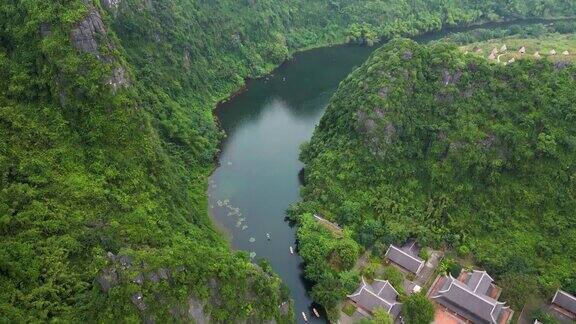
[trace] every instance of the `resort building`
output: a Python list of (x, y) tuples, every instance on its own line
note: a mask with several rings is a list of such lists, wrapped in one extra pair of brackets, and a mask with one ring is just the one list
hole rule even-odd
[(385, 255), (388, 260), (399, 267), (403, 270), (407, 271), (417, 276), (425, 265), (425, 261), (418, 257), (419, 251), (420, 249), (418, 245), (415, 241), (409, 240), (405, 245), (400, 248), (394, 245), (390, 245)]
[(394, 287), (387, 281), (375, 279), (372, 284), (368, 284), (362, 276), (361, 286), (352, 294), (347, 296), (354, 304), (357, 307), (370, 314), (372, 314), (375, 309), (380, 308), (386, 310), (394, 319), (400, 314), (401, 304), (397, 301), (398, 293)]
[(576, 297), (568, 293), (561, 290), (558, 290), (555, 294), (551, 302), (551, 306), (556, 312), (561, 313), (565, 317), (571, 320), (576, 320)]
[[(428, 294), (429, 298), (436, 303), (437, 307), (435, 324), (452, 323), (503, 324), (507, 323), (512, 319), (513, 311), (503, 302), (497, 300), (501, 291), (493, 282), (494, 280), (484, 271), (476, 271), (469, 272), (463, 270), (457, 279), (452, 277), (451, 275), (438, 277), (432, 286)], [(448, 318), (452, 320), (445, 320)]]

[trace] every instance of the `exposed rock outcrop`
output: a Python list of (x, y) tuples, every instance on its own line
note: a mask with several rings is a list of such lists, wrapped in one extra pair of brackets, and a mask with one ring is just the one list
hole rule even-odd
[(97, 282), (102, 292), (107, 293), (108, 291), (119, 283), (119, 276), (114, 267), (110, 267), (110, 268), (103, 269), (100, 273), (96, 278), (96, 282)]
[(183, 64), (184, 68), (188, 70), (190, 67), (190, 51), (187, 49), (184, 50), (183, 60)]
[(129, 85), (129, 81), (127, 77), (126, 69), (122, 66), (117, 66), (112, 70), (112, 75), (109, 80), (108, 83), (112, 88), (115, 91), (119, 89), (120, 87), (124, 87)]
[(194, 298), (190, 298), (189, 301), (188, 316), (191, 320), (192, 318), (196, 324), (203, 324), (210, 323), (210, 317), (204, 311), (204, 306), (202, 302)]
[(99, 56), (98, 41), (106, 40), (106, 30), (100, 14), (96, 8), (90, 4), (88, 6), (88, 13), (84, 20), (81, 21), (71, 32), (71, 39), (75, 48), (83, 52), (93, 54)]
[(42, 23), (40, 26), (40, 36), (43, 38), (48, 37), (51, 33), (52, 25), (49, 23)]
[(137, 293), (132, 294), (131, 299), (132, 303), (141, 311), (142, 311), (146, 310), (147, 306), (144, 301), (143, 296), (141, 292), (137, 292)]
[(404, 51), (403, 58), (404, 60), (408, 60), (412, 59), (413, 55), (414, 54), (410, 51), (406, 51), (405, 53)]
[(555, 69), (560, 70), (561, 70), (569, 66), (570, 64), (570, 62), (564, 61), (556, 61), (554, 65)]
[(448, 72), (450, 71), (444, 70), (442, 76), (442, 81), (445, 87), (451, 84), (455, 84), (459, 82), (463, 74), (462, 71), (458, 70), (453, 73)]
[[(114, 46), (108, 35), (100, 13), (96, 7), (89, 1), (84, 1), (88, 9), (86, 17), (73, 28), (70, 34), (71, 41), (74, 47), (81, 52), (93, 55), (101, 61), (113, 66), (111, 76), (104, 82), (111, 87), (114, 92), (120, 88), (129, 86), (129, 81), (126, 68), (119, 63), (117, 58), (107, 53), (114, 48)], [(117, 6), (120, 0), (103, 0), (104, 7), (113, 6)]]
[(389, 92), (389, 88), (387, 87), (382, 87), (379, 92), (379, 96), (383, 98), (386, 98), (387, 97)]
[(122, 0), (101, 0), (101, 3), (104, 8), (109, 9), (114, 9), (118, 7), (121, 1)]

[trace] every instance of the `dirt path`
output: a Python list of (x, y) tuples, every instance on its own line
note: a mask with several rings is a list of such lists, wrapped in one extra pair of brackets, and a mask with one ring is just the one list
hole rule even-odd
[(317, 221), (334, 234), (338, 236), (343, 236), (343, 229), (337, 225), (315, 214), (314, 217)]

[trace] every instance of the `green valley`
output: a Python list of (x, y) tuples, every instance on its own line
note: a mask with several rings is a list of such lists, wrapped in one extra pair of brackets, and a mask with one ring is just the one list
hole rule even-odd
[[(352, 0), (240, 1), (68, 0), (48, 1), (4, 0), (0, 8), (0, 322), (271, 322), (294, 322), (289, 290), (266, 263), (253, 264), (247, 252), (233, 251), (208, 217), (207, 186), (223, 134), (213, 118), (214, 105), (241, 89), (246, 79), (265, 75), (300, 50), (348, 42), (371, 44), (396, 36), (414, 35), (448, 26), (509, 19), (575, 16), (572, 0), (536, 1)], [(348, 255), (334, 256), (331, 281), (315, 280), (341, 297), (347, 272), (362, 246), (413, 236), (430, 245), (448, 244), (464, 256), (471, 255), (503, 278), (511, 278), (528, 288), (546, 289), (576, 282), (573, 266), (573, 189), (574, 135), (572, 130), (574, 67), (528, 60), (509, 67), (491, 66), (479, 58), (465, 57), (451, 46), (421, 47), (407, 41), (395, 41), (378, 52), (343, 84), (311, 143), (303, 152), (308, 182), (299, 211), (319, 210), (350, 228), (337, 248)], [(472, 99), (466, 103), (460, 100), (462, 93)]]
[[(311, 141), (302, 147), (301, 158), (306, 165), (303, 200), (289, 211), (300, 223), (299, 239), (318, 243), (310, 247), (304, 246), (303, 257), (325, 248), (327, 253), (309, 258), (306, 275), (316, 283), (313, 290), (317, 300), (331, 309), (357, 286), (359, 273), (348, 260), (346, 266), (333, 264), (334, 252), (342, 260), (358, 258), (358, 249), (331, 248), (350, 239), (370, 250), (376, 258), (382, 258), (387, 244), (400, 244), (413, 237), (422, 245), (446, 251), (447, 256), (469, 265), (480, 265), (493, 274), (503, 289), (502, 295), (516, 310), (520, 311), (526, 301), (552, 295), (559, 286), (569, 292), (576, 293), (574, 210), (576, 206), (574, 180), (576, 134), (572, 126), (576, 110), (575, 69), (572, 64), (528, 57), (509, 64), (494, 64), (484, 57), (468, 53), (449, 43), (441, 42), (427, 46), (403, 39), (396, 39), (375, 51), (368, 61), (343, 81), (329, 105)], [(346, 238), (334, 237), (316, 225), (311, 226), (307, 216), (298, 217), (305, 212), (318, 213), (345, 228)]]

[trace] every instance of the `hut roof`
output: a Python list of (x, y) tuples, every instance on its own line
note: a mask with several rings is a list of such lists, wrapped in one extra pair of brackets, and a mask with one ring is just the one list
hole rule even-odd
[(507, 51), (507, 47), (506, 44), (502, 45), (501, 49), (499, 50), (503, 52), (506, 51)]
[(576, 314), (576, 297), (573, 296), (561, 290), (558, 290), (554, 296), (552, 302), (553, 304), (557, 305), (566, 310), (574, 314)]
[(357, 291), (347, 297), (354, 301), (359, 306), (367, 311), (371, 312), (376, 308), (382, 308), (395, 317), (399, 315), (401, 304), (397, 302), (398, 293), (391, 284), (387, 281), (377, 279), (376, 278), (372, 284), (368, 284), (362, 276), (362, 280), (360, 286)]
[(522, 46), (519, 51), (519, 53), (524, 54), (526, 52), (526, 48), (523, 46)]
[(538, 59), (542, 57), (541, 56), (537, 50), (534, 54), (534, 57)]
[(488, 59), (493, 60), (497, 59), (496, 58), (496, 55), (493, 53), (491, 53), (488, 57)]
[(566, 50), (561, 54), (566, 55), (570, 55), (569, 51), (567, 50)]
[(404, 246), (403, 248), (399, 248), (391, 244), (386, 253), (386, 257), (391, 261), (405, 269), (415, 274), (418, 274), (424, 265), (425, 262), (416, 255), (418, 255), (417, 251), (410, 246)]
[(493, 280), (486, 272), (480, 271), (473, 271), (468, 278), (467, 282), (462, 282), (450, 276), (447, 277), (441, 289), (435, 294), (431, 296), (432, 299), (475, 323), (499, 323), (502, 313), (509, 308), (495, 299), (487, 295), (488, 290), (492, 284)]
[(551, 55), (555, 55), (558, 53), (554, 50), (556, 49), (551, 49), (553, 50), (550, 50), (549, 54)]

